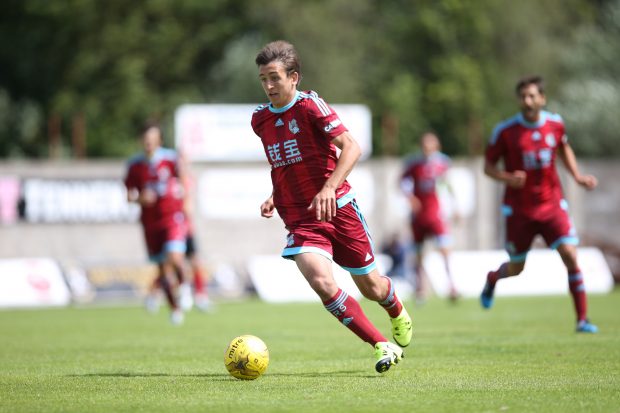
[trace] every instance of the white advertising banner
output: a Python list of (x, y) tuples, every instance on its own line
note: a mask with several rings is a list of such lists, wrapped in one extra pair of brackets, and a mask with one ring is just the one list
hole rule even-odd
[[(248, 265), (249, 275), (258, 295), (262, 300), (273, 303), (296, 302), (307, 302), (320, 301), (319, 297), (311, 288), (297, 267), (294, 261), (285, 259), (277, 255), (257, 255), (250, 258)], [(361, 294), (354, 282), (350, 273), (334, 263), (333, 268), (334, 277), (339, 287), (355, 298), (360, 298)], [(385, 273), (384, 269), (389, 265), (389, 256), (377, 255), (377, 264), (381, 272)]]
[[(176, 147), (191, 161), (261, 161), (266, 159), (260, 139), (255, 135), (251, 127), (251, 117), (258, 104), (187, 104), (179, 107), (175, 113), (175, 137)], [(371, 112), (367, 106), (354, 104), (336, 104), (332, 106), (340, 117), (342, 121), (359, 143), (362, 150), (362, 160), (371, 156), (372, 148)]]
[[(259, 207), (272, 192), (271, 178), (269, 165), (265, 163), (264, 167), (248, 168), (241, 168), (217, 167), (211, 168), (200, 174), (196, 193), (198, 198), (199, 211), (206, 219), (260, 219)], [(365, 215), (371, 214), (373, 209), (375, 193), (374, 182), (370, 169), (363, 166), (357, 166), (351, 173), (348, 178), (359, 200), (358, 205)]]
[[(496, 296), (539, 295), (568, 294), (568, 282), (566, 269), (557, 251), (546, 249), (536, 249), (529, 252), (525, 269), (519, 276), (508, 278), (498, 281), (495, 292)], [(488, 250), (486, 251), (454, 251), (450, 257), (450, 266), (455, 286), (464, 297), (478, 297), (481, 292), (486, 281), (486, 276), (489, 271), (497, 269), (508, 257), (507, 252), (500, 250)], [(601, 251), (596, 248), (578, 248), (578, 257), (580, 268), (584, 276), (584, 281), (587, 293), (609, 293), (613, 287), (613, 277), (606, 261)], [(448, 283), (442, 256), (437, 252), (433, 251), (425, 256), (424, 264), (432, 286), (437, 295), (443, 297), (448, 295)]]
[(0, 259), (0, 285), (0, 308), (64, 306), (68, 305), (71, 299), (70, 292), (65, 282), (60, 268), (54, 260), (47, 258), (24, 258), (20, 259)]

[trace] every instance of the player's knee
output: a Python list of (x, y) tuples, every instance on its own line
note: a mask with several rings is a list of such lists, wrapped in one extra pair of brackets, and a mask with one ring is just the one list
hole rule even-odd
[(378, 280), (371, 280), (371, 282), (360, 284), (358, 286), (360, 291), (364, 297), (370, 300), (374, 301), (378, 301), (383, 299), (387, 293), (386, 294), (386, 289), (384, 285)]
[(517, 276), (521, 274), (524, 269), (525, 263), (523, 262), (510, 262), (507, 269), (507, 276)]
[(325, 277), (313, 277), (307, 280), (310, 286), (321, 298), (326, 297), (330, 298), (333, 294), (338, 288), (336, 284), (331, 280)]

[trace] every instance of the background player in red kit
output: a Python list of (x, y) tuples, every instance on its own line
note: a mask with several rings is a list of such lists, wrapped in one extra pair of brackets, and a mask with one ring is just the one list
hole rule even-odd
[[(577, 317), (577, 332), (596, 333), (599, 329), (587, 320), (587, 301), (582, 274), (577, 261), (577, 249), (578, 239), (569, 217), (555, 163), (556, 155), (560, 158), (575, 181), (587, 189), (593, 189), (597, 184), (596, 177), (589, 175), (582, 175), (579, 171), (575, 155), (567, 140), (562, 119), (559, 115), (542, 110), (546, 102), (542, 78), (538, 76), (521, 79), (516, 87), (521, 109), (520, 113), (496, 126), (486, 150), (484, 171), (490, 177), (506, 184), (502, 211), (506, 218), (506, 246), (510, 259), (496, 270), (489, 273), (481, 297), (482, 306), (489, 309), (492, 305), (494, 289), (498, 279), (518, 275), (523, 269), (530, 246), (535, 235), (540, 234), (550, 248), (557, 249), (567, 269), (569, 287)], [(501, 159), (504, 165), (502, 170), (496, 166)]]
[[(388, 341), (367, 318), (356, 300), (338, 287), (332, 273), (332, 260), (350, 272), (357, 286), (365, 297), (382, 305), (391, 317), (393, 337), (400, 346), (408, 346), (412, 337), (411, 320), (395, 293), (390, 279), (379, 274), (376, 268), (373, 246), (363, 217), (357, 207), (352, 189), (346, 179), (361, 153), (360, 148), (331, 107), (313, 91), (301, 92), (297, 90), (301, 75), (299, 58), (293, 46), (283, 40), (266, 44), (254, 60), (259, 68), (259, 79), (271, 104), (259, 106), (254, 112), (251, 123), (256, 134), (261, 138), (267, 158), (271, 166), (273, 193), (260, 207), (262, 217), (271, 218), (276, 208), (289, 232), (282, 256), (294, 260), (307, 281), (323, 302), (325, 308), (360, 338), (374, 347), (377, 360), (374, 368), (379, 372), (385, 372), (403, 357), (402, 349)], [(339, 158), (336, 154), (336, 147), (342, 150)]]
[[(141, 221), (150, 261), (158, 264), (159, 272), (158, 279), (171, 307), (171, 320), (175, 325), (183, 322), (182, 307), (191, 307), (191, 291), (185, 283), (184, 255), (186, 247), (187, 226), (183, 210), (183, 201), (184, 194), (177, 154), (174, 150), (162, 148), (162, 135), (160, 127), (154, 123), (148, 123), (141, 134), (144, 151), (129, 160), (125, 179), (128, 201), (138, 203), (141, 207)], [(177, 286), (181, 295), (177, 300)]]
[(435, 238), (438, 249), (443, 258), (449, 285), (449, 296), (453, 301), (459, 297), (453, 282), (449, 262), (449, 249), (451, 242), (448, 226), (443, 217), (437, 192), (438, 181), (445, 180), (445, 176), (450, 166), (450, 159), (444, 154), (440, 152), (441, 145), (437, 135), (431, 132), (425, 132), (420, 139), (421, 154), (417, 154), (407, 161), (401, 177), (401, 187), (408, 199), (411, 209), (411, 226), (413, 237), (413, 244), (415, 252), (414, 273), (415, 280), (414, 285), (417, 302), (423, 302), (425, 298), (425, 271), (423, 265), (423, 249), (425, 240), (431, 237)]
[(184, 156), (180, 156), (183, 171), (182, 180), (184, 190), (183, 209), (187, 226), (186, 249), (185, 253), (192, 275), (194, 290), (194, 302), (197, 308), (203, 311), (214, 310), (208, 294), (207, 277), (201, 260), (199, 255), (197, 242), (195, 236), (193, 199), (192, 195), (195, 189), (194, 186), (195, 182), (191, 174), (188, 161)]

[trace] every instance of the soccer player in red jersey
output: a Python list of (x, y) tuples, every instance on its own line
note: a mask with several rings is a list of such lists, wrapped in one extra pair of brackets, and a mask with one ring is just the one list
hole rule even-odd
[(443, 258), (449, 285), (449, 296), (451, 300), (456, 300), (459, 295), (452, 279), (449, 261), (449, 249), (451, 242), (448, 226), (443, 217), (437, 192), (438, 181), (444, 180), (450, 165), (450, 159), (444, 154), (440, 152), (441, 144), (436, 134), (431, 132), (425, 132), (420, 139), (421, 153), (414, 156), (408, 160), (401, 176), (401, 187), (408, 199), (411, 209), (411, 228), (413, 236), (413, 246), (415, 251), (414, 274), (415, 280), (414, 284), (416, 301), (424, 302), (425, 296), (424, 279), (423, 252), (424, 240), (434, 236), (439, 251)]
[(191, 295), (183, 294), (177, 300), (177, 280), (180, 281), (179, 292), (187, 291), (184, 282), (185, 278), (184, 257), (186, 245), (187, 226), (183, 210), (183, 200), (184, 194), (176, 150), (161, 148), (162, 136), (160, 127), (154, 123), (148, 123), (141, 134), (144, 151), (129, 160), (125, 179), (128, 201), (138, 203), (141, 207), (141, 222), (150, 260), (159, 266), (158, 283), (163, 289), (171, 308), (171, 321), (175, 324), (181, 324), (183, 320), (183, 308), (191, 307)]
[[(599, 329), (587, 320), (587, 301), (583, 278), (577, 259), (577, 236), (568, 214), (568, 205), (564, 198), (555, 163), (556, 157), (560, 158), (575, 182), (589, 190), (597, 187), (597, 179), (591, 175), (582, 175), (579, 171), (576, 157), (568, 142), (562, 118), (558, 115), (542, 110), (546, 102), (543, 79), (538, 76), (523, 78), (517, 83), (516, 90), (521, 109), (520, 113), (496, 126), (486, 149), (484, 171), (490, 177), (506, 185), (502, 211), (506, 218), (506, 248), (510, 259), (496, 270), (489, 272), (481, 297), (481, 303), (484, 308), (490, 308), (493, 303), (493, 295), (496, 282), (500, 279), (520, 274), (525, 265), (526, 257), (535, 235), (540, 234), (550, 248), (557, 249), (567, 269), (569, 289), (573, 300), (577, 318), (576, 332), (596, 333)], [(501, 159), (503, 164), (502, 170), (496, 165)]]
[[(332, 274), (332, 260), (351, 273), (354, 281), (363, 295), (384, 307), (392, 320), (392, 331), (395, 341), (402, 347), (409, 345), (412, 335), (411, 320), (395, 292), (391, 280), (379, 273), (376, 267), (374, 250), (367, 226), (354, 198), (354, 193), (346, 178), (359, 158), (361, 151), (359, 146), (330, 106), (313, 91), (302, 92), (297, 90), (301, 75), (300, 62), (295, 48), (289, 42), (278, 41), (267, 44), (258, 54), (255, 61), (259, 70), (259, 79), (270, 103), (258, 107), (254, 112), (251, 123), (254, 131), (261, 139), (268, 160), (271, 165), (272, 195), (260, 206), (261, 216), (271, 218), (276, 208), (288, 231), (287, 243), (281, 256), (294, 261), (309, 284), (321, 299), (326, 309), (361, 339), (374, 347), (377, 360), (374, 368), (379, 372), (385, 372), (402, 358), (403, 352), (400, 347), (388, 341), (368, 319), (357, 301), (339, 288)], [(337, 157), (336, 147), (342, 150)]]

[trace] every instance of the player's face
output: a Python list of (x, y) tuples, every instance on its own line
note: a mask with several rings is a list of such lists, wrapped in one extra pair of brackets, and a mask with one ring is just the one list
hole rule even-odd
[(538, 121), (540, 111), (546, 103), (545, 95), (541, 93), (536, 84), (529, 84), (520, 89), (519, 95), (519, 99), (521, 111), (525, 119), (530, 122), (534, 122)]
[(299, 79), (299, 75), (296, 71), (288, 75), (282, 62), (278, 61), (273, 61), (267, 64), (259, 66), (259, 77), (262, 87), (273, 107), (278, 108), (284, 107), (294, 98), (297, 84)]
[(161, 144), (161, 134), (158, 128), (150, 128), (144, 133), (142, 138), (143, 148), (145, 153), (148, 157), (152, 156), (157, 149)]
[(440, 148), (438, 137), (433, 134), (429, 133), (422, 136), (421, 143), (421, 148), (424, 155), (428, 156), (439, 150), (439, 146)]

